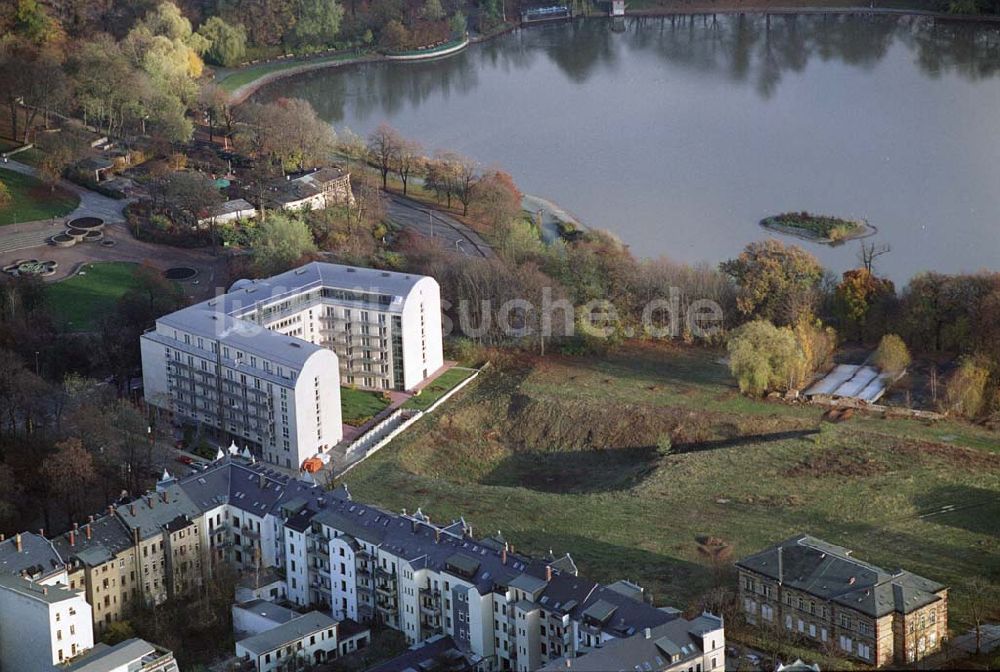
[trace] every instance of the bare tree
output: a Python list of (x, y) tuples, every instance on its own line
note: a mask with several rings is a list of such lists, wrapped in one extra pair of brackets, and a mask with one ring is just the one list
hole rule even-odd
[(382, 123), (368, 136), (367, 150), (370, 161), (375, 164), (381, 173), (383, 190), (387, 188), (388, 175), (393, 168), (401, 145), (402, 139), (396, 130), (387, 124)]
[(403, 194), (407, 195), (408, 181), (411, 174), (419, 169), (422, 162), (421, 153), (421, 147), (418, 142), (401, 139), (395, 154), (395, 170), (401, 180), (403, 188)]
[(860, 243), (860, 249), (858, 255), (858, 260), (867, 271), (871, 274), (873, 271), (875, 260), (879, 257), (889, 253), (891, 250), (890, 244), (886, 243), (867, 242), (863, 239)]
[(970, 610), (974, 625), (975, 641), (976, 645), (975, 654), (981, 654), (982, 636), (982, 627), (988, 620), (1000, 616), (1000, 593), (994, 583), (982, 577), (975, 577), (970, 583), (968, 593)]

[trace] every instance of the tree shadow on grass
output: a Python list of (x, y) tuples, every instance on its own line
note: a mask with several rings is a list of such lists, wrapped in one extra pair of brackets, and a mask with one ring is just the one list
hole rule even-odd
[(927, 522), (960, 529), (1000, 539), (1000, 492), (977, 487), (961, 485), (948, 485), (915, 495), (912, 499), (913, 504), (920, 512), (921, 518)]
[(505, 458), (480, 481), (485, 485), (520, 487), (547, 493), (565, 494), (570, 493), (581, 494), (627, 490), (639, 484), (656, 470), (659, 456), (655, 447), (634, 447), (602, 450), (558, 451), (547, 452), (535, 451), (514, 453)]
[(736, 436), (730, 438), (692, 442), (674, 444), (672, 452), (680, 454), (745, 446), (752, 444), (762, 444), (790, 440), (802, 439), (820, 433), (820, 429), (805, 429)]

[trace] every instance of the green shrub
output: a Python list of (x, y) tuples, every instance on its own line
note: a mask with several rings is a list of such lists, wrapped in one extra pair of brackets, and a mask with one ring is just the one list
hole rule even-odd
[(904, 371), (911, 362), (910, 352), (902, 339), (893, 333), (883, 336), (876, 351), (873, 356), (872, 363), (882, 371), (894, 374)]

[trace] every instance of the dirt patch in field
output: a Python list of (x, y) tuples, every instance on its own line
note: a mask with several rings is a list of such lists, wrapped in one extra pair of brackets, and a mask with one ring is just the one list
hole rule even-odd
[(895, 440), (887, 445), (887, 450), (894, 454), (908, 458), (914, 458), (924, 461), (932, 460), (944, 462), (953, 467), (972, 470), (986, 470), (993, 471), (1000, 470), (1000, 454), (988, 452), (960, 446), (949, 445), (924, 441), (905, 441)]
[(796, 478), (806, 477), (815, 478), (823, 478), (832, 476), (851, 477), (866, 477), (883, 473), (889, 470), (889, 465), (860, 450), (842, 447), (824, 449), (806, 456), (795, 465), (784, 471), (784, 476)]

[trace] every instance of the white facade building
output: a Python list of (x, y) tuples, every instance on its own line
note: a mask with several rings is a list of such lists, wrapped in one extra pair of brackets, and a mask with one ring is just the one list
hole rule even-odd
[(290, 660), (297, 658), (307, 664), (313, 664), (336, 658), (338, 653), (337, 633), (338, 623), (327, 615), (314, 611), (297, 617), (279, 625), (237, 642), (235, 646), (237, 658), (252, 661), (257, 672), (271, 672), (278, 669), (290, 669)]
[(22, 672), (51, 672), (52, 666), (66, 662), (94, 646), (91, 608), (81, 591), (72, 591), (62, 585), (43, 585), (16, 576), (0, 575), (0, 670)]
[(330, 449), (342, 439), (340, 382), (373, 389), (410, 390), (443, 366), (439, 286), (433, 278), (316, 262), (264, 280), (236, 282), (228, 293), (160, 318), (154, 330), (141, 337), (145, 400), (185, 419), (213, 427), (224, 439), (247, 445), (267, 462), (296, 470), (305, 459)]

